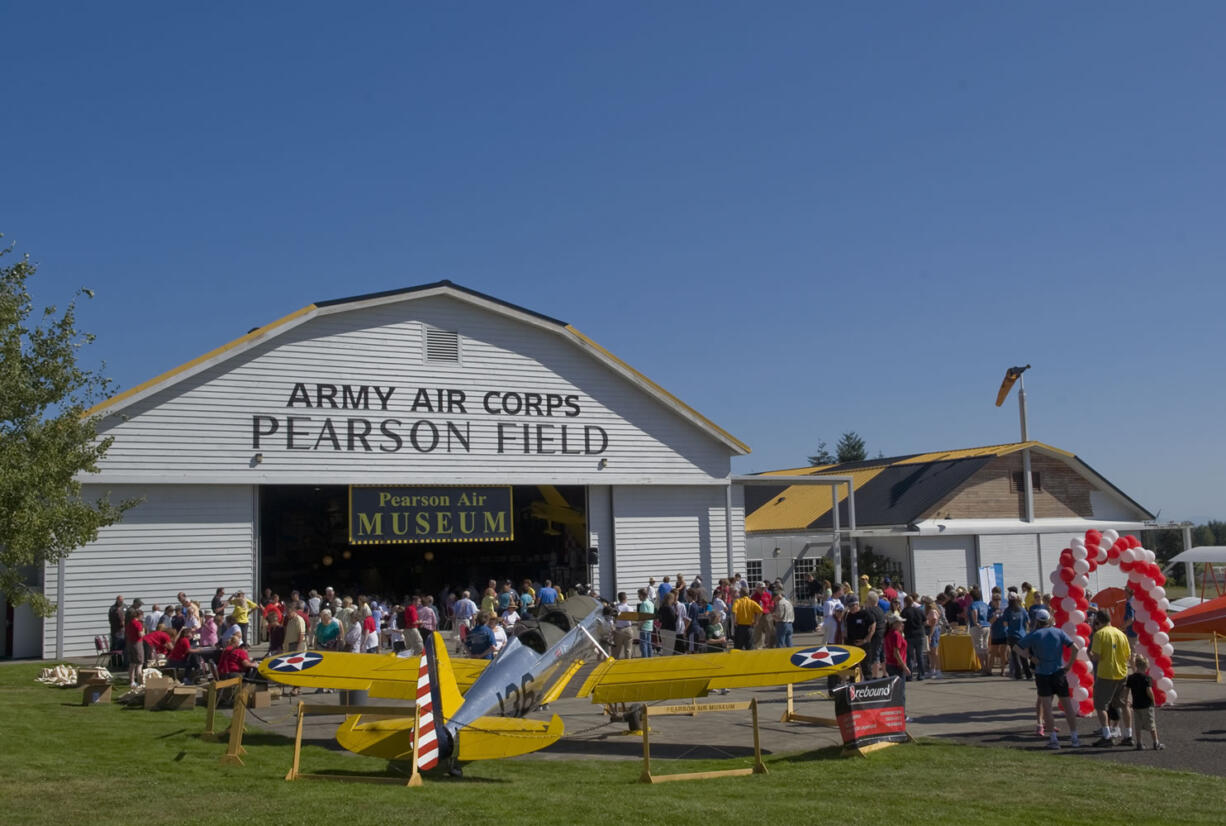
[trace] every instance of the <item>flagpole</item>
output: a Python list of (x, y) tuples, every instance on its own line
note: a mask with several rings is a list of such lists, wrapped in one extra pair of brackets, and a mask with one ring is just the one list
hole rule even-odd
[[(1025, 447), (1022, 452), (1023, 464), (1023, 482), (1025, 494), (1025, 522), (1034, 522), (1034, 502), (1031, 463), (1031, 453), (1029, 447)], [(1019, 410), (1021, 437), (1023, 443), (1028, 442), (1027, 408), (1024, 384), (1024, 377), (1019, 375)]]

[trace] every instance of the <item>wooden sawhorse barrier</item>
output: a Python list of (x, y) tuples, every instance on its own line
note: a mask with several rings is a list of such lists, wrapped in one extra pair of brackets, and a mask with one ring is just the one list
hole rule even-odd
[[(666, 782), (768, 773), (761, 756), (759, 726), (758, 703), (756, 698), (746, 702), (712, 703), (646, 707), (647, 720), (642, 731), (643, 743), (643, 768), (639, 782), (656, 784)], [(695, 715), (699, 713), (731, 711), (741, 711), (749, 709), (752, 713), (754, 756), (754, 765), (749, 768), (657, 775), (651, 774), (650, 739), (650, 717), (669, 715)]]
[(1214, 671), (1212, 675), (1204, 674), (1174, 673), (1174, 679), (1181, 680), (1211, 680), (1218, 683), (1222, 682), (1219, 654), (1218, 639), (1226, 639), (1226, 637), (1214, 631), (1201, 634), (1192, 634), (1174, 631), (1170, 632), (1171, 641), (1211, 641), (1213, 645), (1214, 665)]
[[(371, 706), (310, 704), (299, 701), (292, 765), (285, 778), (286, 782), (301, 779), (330, 780), (345, 780), (359, 782), (386, 783), (419, 788), (423, 783), (418, 767), (419, 750), (417, 736), (420, 726), (420, 712), (416, 706), (387, 707)], [(308, 715), (343, 715), (357, 714), (365, 717), (380, 718), (404, 718), (411, 710), (413, 717), (413, 747), (411, 753), (411, 772), (407, 781), (400, 778), (377, 775), (335, 775), (312, 773), (300, 772), (300, 759), (304, 718)]]

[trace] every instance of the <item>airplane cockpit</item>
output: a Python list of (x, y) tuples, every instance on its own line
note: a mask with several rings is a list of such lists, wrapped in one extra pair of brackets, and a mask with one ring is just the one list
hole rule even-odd
[(567, 633), (578, 625), (600, 606), (599, 600), (583, 596), (574, 596), (545, 610), (538, 618), (523, 618), (516, 625), (516, 641), (542, 655), (565, 637)]

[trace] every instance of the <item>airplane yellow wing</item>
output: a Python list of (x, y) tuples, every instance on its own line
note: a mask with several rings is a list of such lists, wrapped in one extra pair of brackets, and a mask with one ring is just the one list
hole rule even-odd
[(596, 667), (579, 692), (579, 697), (591, 695), (593, 703), (641, 702), (706, 696), (710, 691), (725, 688), (782, 685), (820, 678), (852, 668), (865, 657), (861, 648), (830, 645), (799, 648), (774, 649), (625, 660), (607, 660)]
[[(414, 700), (416, 696), (420, 657), (400, 657), (393, 654), (383, 655), (320, 651), (309, 651), (268, 658), (259, 663), (259, 673), (267, 679), (291, 686), (368, 691), (371, 697), (391, 699)], [(490, 661), (474, 659), (457, 659), (450, 662), (460, 692), (466, 691)]]

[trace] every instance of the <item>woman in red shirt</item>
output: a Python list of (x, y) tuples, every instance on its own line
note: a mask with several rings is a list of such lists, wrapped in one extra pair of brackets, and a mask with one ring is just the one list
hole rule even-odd
[(190, 633), (191, 629), (185, 627), (179, 632), (167, 657), (167, 667), (176, 668), (183, 670), (183, 682), (188, 683), (193, 682), (193, 676), (200, 667), (200, 657), (192, 652), (192, 637)]
[(250, 660), (247, 650), (243, 648), (240, 634), (234, 634), (229, 640), (226, 647), (220, 654), (217, 668), (221, 678), (234, 675), (241, 675), (247, 670), (256, 668), (256, 664)]
[(127, 659), (131, 688), (135, 688), (141, 684), (144, 661), (144, 648), (142, 640), (144, 633), (144, 629), (139, 608), (134, 603), (134, 607), (127, 614), (125, 625), (125, 655)]
[[(892, 615), (887, 619), (888, 629), (884, 641), (884, 655), (887, 675), (900, 677), (899, 692), (902, 699), (905, 715), (905, 681), (911, 677), (911, 672), (907, 664), (907, 643), (902, 632), (904, 621), (901, 616)], [(906, 717), (907, 722), (911, 721), (911, 717)]]

